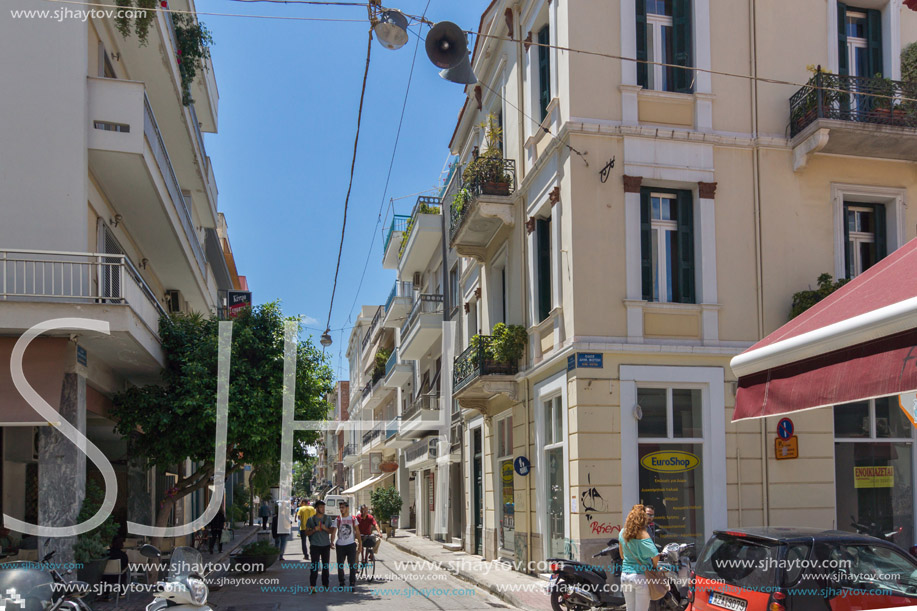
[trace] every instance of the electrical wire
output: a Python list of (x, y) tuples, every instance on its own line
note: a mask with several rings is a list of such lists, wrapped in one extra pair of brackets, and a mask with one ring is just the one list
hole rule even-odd
[[(393, 169), (409, 96), (419, 45), (420, 38), (418, 38), (415, 46), (400, 117), (398, 125), (387, 175), (377, 218), (377, 221), (372, 233), (372, 239), (368, 250), (366, 259), (351, 309), (348, 315), (348, 320), (352, 315), (355, 307), (359, 298), (360, 293), (376, 239), (376, 231), (380, 226), (382, 222), (382, 214), (385, 203), (385, 198), (387, 194)], [(424, 17), (429, 7), (430, 0), (428, 0), (423, 13)]]
[(348, 206), (353, 184), (358, 147), (363, 108), (370, 64), (372, 44), (372, 28), (368, 33), (368, 37), (367, 54), (362, 84), (358, 111), (356, 132), (355, 136), (349, 182), (344, 204), (343, 219), (342, 224), (341, 237), (329, 307), (328, 317), (326, 327), (330, 329), (330, 324), (338, 279), (346, 229)]

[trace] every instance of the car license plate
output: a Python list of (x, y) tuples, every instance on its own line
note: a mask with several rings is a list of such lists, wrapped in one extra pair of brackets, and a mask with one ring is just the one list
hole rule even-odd
[(719, 607), (727, 609), (731, 611), (745, 611), (747, 605), (747, 601), (741, 599), (715, 592), (711, 592), (709, 599), (708, 598), (709, 604)]

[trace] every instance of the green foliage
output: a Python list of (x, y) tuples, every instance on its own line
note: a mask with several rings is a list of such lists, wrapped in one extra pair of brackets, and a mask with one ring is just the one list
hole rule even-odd
[[(146, 457), (148, 465), (164, 469), (189, 459), (202, 465), (195, 473), (181, 481), (171, 499), (177, 499), (206, 485), (213, 470), (216, 419), (217, 345), (218, 319), (197, 314), (175, 314), (160, 321), (160, 336), (166, 361), (160, 384), (132, 388), (113, 397), (113, 415), (119, 433), (128, 438), (131, 455)], [(279, 464), (282, 420), (284, 319), (277, 303), (272, 303), (243, 311), (232, 323), (232, 335), (227, 443), (227, 473), (241, 469), (245, 463), (262, 467)], [(332, 374), (326, 359), (310, 340), (300, 341), (297, 348), (294, 414), (297, 420), (323, 420), (331, 409), (324, 397), (332, 391)], [(305, 446), (319, 439), (316, 431), (298, 433), (293, 459), (306, 457)]]
[(509, 183), (510, 177), (504, 172), (504, 160), (501, 148), (503, 133), (493, 114), (489, 114), (481, 126), (485, 131), (486, 148), (484, 152), (476, 155), (474, 159), (467, 165), (462, 174), (463, 183), (469, 185), (475, 184), (480, 185), (487, 183)]
[(251, 491), (258, 497), (262, 499), (271, 499), (271, 488), (279, 486), (279, 463), (268, 463), (259, 465), (253, 467), (249, 481)]
[[(149, 32), (156, 15), (157, 0), (116, 0), (115, 5), (121, 10), (116, 13), (115, 26), (124, 39), (130, 36), (133, 25), (133, 31), (137, 36), (141, 46), (147, 46)], [(131, 15), (133, 19), (133, 24), (131, 22)]]
[(492, 342), (488, 341), (486, 337), (476, 334), (469, 339), (469, 346), (473, 348), (475, 352), (480, 353), (478, 352), (484, 351), (484, 360), (497, 360), (493, 351), (493, 346)]
[(245, 545), (242, 549), (242, 554), (256, 556), (278, 554), (278, 549), (270, 541), (262, 540)]
[(372, 491), (371, 496), (371, 504), (373, 511), (379, 522), (389, 523), (392, 517), (398, 514), (401, 510), (403, 505), (403, 501), (399, 493), (395, 487), (384, 487)]
[(209, 47), (213, 44), (212, 36), (208, 28), (187, 14), (174, 14), (173, 19), (178, 49), (177, 56), (182, 86), (182, 101), (185, 106), (194, 102), (191, 96), (191, 85), (198, 71), (207, 69), (204, 60), (210, 57)]
[(492, 348), (496, 360), (501, 362), (514, 363), (518, 361), (523, 356), (528, 339), (528, 334), (525, 328), (520, 325), (506, 325), (503, 323), (497, 323), (494, 327), (492, 333), (493, 337)]
[(472, 195), (468, 188), (462, 187), (453, 197), (451, 208), (452, 207), (456, 214), (461, 214), (465, 207), (472, 199)]
[(901, 78), (903, 82), (910, 84), (917, 84), (917, 42), (912, 42), (903, 49), (900, 56), (901, 62)]
[[(77, 562), (83, 563), (102, 558), (108, 558), (108, 549), (119, 528), (113, 517), (109, 516), (101, 525), (92, 531), (79, 535), (74, 548), (74, 555)], [(86, 494), (77, 517), (77, 524), (85, 521), (94, 516), (102, 505), (105, 494), (103, 489), (91, 479), (86, 481)]]
[(375, 356), (373, 373), (372, 378), (373, 383), (385, 376), (385, 369), (392, 352), (392, 350), (388, 348), (383, 348), (378, 350)]
[(241, 522), (247, 522), (250, 515), (250, 492), (241, 484), (234, 487), (233, 497), (232, 502), (227, 511), (227, 519), (230, 523)]
[[(399, 258), (403, 253), (414, 225), (416, 215), (409, 219), (401, 238), (401, 245), (399, 251)], [(416, 214), (439, 214), (440, 210), (438, 207), (421, 202), (418, 207)]]
[(798, 292), (793, 295), (792, 306), (789, 317), (791, 320), (808, 309), (848, 282), (848, 279), (840, 279), (835, 282), (832, 275), (823, 272), (817, 279), (817, 289), (811, 289)]
[(292, 487), (293, 495), (299, 497), (310, 496), (312, 492), (311, 482), (314, 466), (317, 461), (317, 456), (308, 456), (302, 460), (294, 462), (293, 469), (293, 482)]
[(873, 108), (887, 110), (892, 108), (893, 100), (895, 93), (895, 83), (891, 79), (883, 77), (882, 73), (878, 73), (870, 78), (868, 87), (873, 96)]

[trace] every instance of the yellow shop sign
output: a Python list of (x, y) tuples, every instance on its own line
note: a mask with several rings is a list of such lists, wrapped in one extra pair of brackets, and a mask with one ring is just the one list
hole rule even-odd
[(684, 472), (692, 470), (699, 466), (700, 461), (698, 457), (691, 453), (680, 451), (657, 451), (646, 455), (640, 461), (642, 466), (646, 469), (657, 472), (664, 473), (671, 473)]
[(869, 467), (854, 467), (854, 476), (855, 488), (889, 488), (894, 487), (894, 466), (871, 466)]

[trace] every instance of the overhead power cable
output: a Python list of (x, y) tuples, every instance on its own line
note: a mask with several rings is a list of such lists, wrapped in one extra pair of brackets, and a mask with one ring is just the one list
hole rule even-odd
[(371, 56), (372, 42), (372, 31), (370, 28), (368, 35), (367, 55), (366, 59), (357, 118), (357, 123), (347, 193), (345, 198), (342, 224), (341, 237), (329, 307), (328, 317), (326, 327), (330, 329), (330, 324), (338, 279), (346, 229), (348, 206), (353, 184), (358, 147), (363, 108)]

